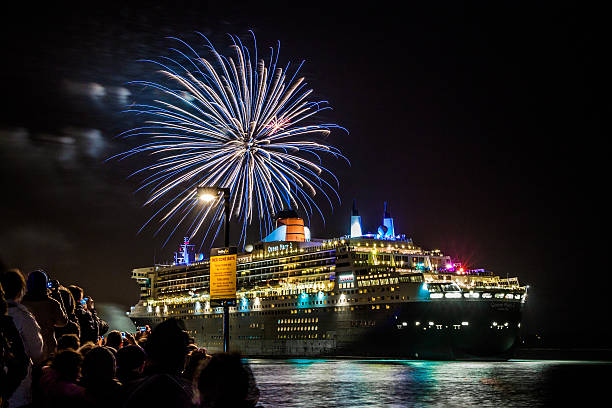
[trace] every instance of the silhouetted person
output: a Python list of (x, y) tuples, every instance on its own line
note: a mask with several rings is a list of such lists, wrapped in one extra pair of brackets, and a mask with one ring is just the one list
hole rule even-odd
[(142, 377), (145, 365), (146, 355), (145, 351), (139, 345), (130, 345), (122, 348), (116, 353), (117, 365), (117, 378), (122, 384), (126, 384)]
[(61, 298), (64, 309), (68, 319), (68, 323), (63, 327), (56, 328), (56, 338), (60, 338), (63, 334), (75, 334), (80, 340), (80, 327), (78, 321), (78, 319), (75, 314), (75, 301), (73, 296), (71, 292), (65, 286), (59, 286), (58, 291), (59, 297)]
[(85, 357), (87, 353), (96, 347), (97, 347), (96, 344), (95, 344), (91, 342), (84, 343), (86, 344), (81, 345), (77, 351), (84, 357)]
[(5, 299), (3, 290), (0, 284), (0, 406), (8, 405), (8, 401), (26, 377), (28, 372), (29, 358), (26, 354), (20, 335), (11, 317), (7, 315), (8, 309), (8, 305)]
[(116, 377), (122, 384), (123, 388), (122, 393), (122, 399), (125, 400), (134, 390), (134, 388), (142, 378), (145, 365), (146, 354), (140, 346), (136, 345), (130, 345), (123, 347), (116, 353), (117, 367)]
[(122, 347), (123, 343), (123, 339), (121, 334), (122, 333), (116, 330), (111, 331), (107, 334), (106, 339), (105, 345), (108, 347), (112, 347), (115, 351), (116, 352)]
[(256, 406), (259, 397), (259, 391), (255, 383), (252, 373), (248, 367), (242, 363), (241, 355), (233, 353), (219, 353), (204, 361), (197, 382), (201, 407), (210, 408), (248, 408)]
[(17, 389), (9, 400), (9, 407), (20, 407), (32, 403), (32, 370), (33, 364), (40, 362), (43, 350), (43, 341), (40, 328), (32, 314), (20, 302), (25, 292), (25, 280), (20, 271), (13, 269), (8, 271), (0, 277), (0, 282), (5, 291), (8, 307), (8, 315), (12, 318), (22, 340), (25, 352), (29, 358), (28, 361), (27, 373)]
[(157, 406), (192, 407), (192, 386), (190, 382), (184, 380), (181, 375), (185, 362), (189, 337), (183, 326), (181, 321), (171, 318), (159, 324), (148, 337), (145, 346), (149, 364), (145, 369), (144, 377), (135, 387), (124, 406)]
[(102, 336), (108, 329), (108, 324), (98, 317), (94, 305), (93, 299), (90, 296), (86, 299), (83, 298), (83, 291), (80, 287), (73, 285), (67, 287), (73, 296), (75, 303), (75, 314), (79, 323), (81, 334), (80, 339), (82, 344), (83, 344), (89, 341), (96, 343), (98, 339), (98, 336)]
[(75, 334), (64, 334), (58, 339), (57, 344), (57, 352), (67, 349), (71, 349), (77, 351), (80, 346), (80, 342), (79, 337)]
[(42, 358), (43, 362), (55, 352), (56, 344), (56, 340), (54, 331), (55, 327), (61, 327), (66, 325), (68, 321), (67, 317), (59, 303), (48, 295), (48, 279), (46, 273), (41, 270), (37, 270), (30, 273), (27, 280), (27, 293), (23, 298), (22, 303), (34, 316), (40, 328), (44, 343)]
[(43, 398), (42, 399), (43, 407), (52, 408), (82, 408), (87, 406), (85, 396), (85, 388), (76, 383), (79, 375), (83, 358), (79, 353), (73, 350), (65, 350), (58, 353), (53, 359), (50, 366), (44, 368), (42, 376), (40, 380), (40, 386)]
[(92, 349), (87, 353), (83, 360), (82, 371), (83, 376), (80, 383), (86, 388), (86, 396), (90, 406), (98, 407), (115, 406), (120, 404), (121, 390), (121, 383), (117, 381), (115, 377), (116, 363), (114, 352), (108, 347), (100, 346)]
[(187, 357), (183, 373), (183, 377), (188, 381), (193, 381), (203, 361), (212, 356), (207, 354), (205, 349), (195, 349), (190, 352)]

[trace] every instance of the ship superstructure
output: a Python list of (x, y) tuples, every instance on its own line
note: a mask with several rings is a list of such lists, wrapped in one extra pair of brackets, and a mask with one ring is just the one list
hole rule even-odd
[[(279, 214), (276, 229), (259, 243), (247, 246), (237, 259), (237, 304), (230, 309), (230, 326), (231, 346), (248, 356), (363, 356), (441, 359), (505, 359), (511, 355), (519, 337), (521, 313), (528, 289), (520, 285), (517, 278), (502, 278), (482, 269), (468, 269), (437, 250), (424, 250), (404, 235), (395, 235), (393, 222), (386, 205), (384, 219), (376, 234), (361, 234), (361, 219), (353, 207), (349, 236), (323, 240), (312, 239), (302, 220), (292, 211)], [(176, 257), (173, 264), (134, 269), (131, 276), (140, 283), (141, 299), (128, 314), (136, 325), (154, 324), (171, 317), (183, 319), (188, 330), (198, 343), (212, 352), (222, 350), (222, 308), (211, 307), (208, 294), (209, 280), (209, 261), (194, 255)], [(186, 254), (189, 243), (185, 241), (181, 252)], [(200, 261), (185, 262), (185, 258)]]

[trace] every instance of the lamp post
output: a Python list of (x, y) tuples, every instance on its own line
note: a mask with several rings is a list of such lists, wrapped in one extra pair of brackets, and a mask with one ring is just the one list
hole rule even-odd
[(225, 223), (224, 227), (225, 235), (225, 239), (224, 243), (225, 247), (229, 247), (229, 233), (230, 203), (230, 188), (210, 187), (206, 187), (197, 187), (197, 194), (199, 199), (205, 202), (210, 202), (222, 195), (224, 199), (224, 203)]
[[(205, 186), (203, 187), (197, 187), (197, 195), (199, 199), (205, 202), (210, 202), (216, 199), (222, 195), (224, 199), (224, 213), (225, 217), (224, 230), (225, 239), (224, 240), (224, 247), (229, 248), (230, 237), (229, 230), (230, 226), (229, 222), (230, 216), (230, 188), (225, 188), (210, 186)], [(229, 352), (229, 310), (230, 300), (221, 300), (223, 311), (223, 340), (224, 352)]]

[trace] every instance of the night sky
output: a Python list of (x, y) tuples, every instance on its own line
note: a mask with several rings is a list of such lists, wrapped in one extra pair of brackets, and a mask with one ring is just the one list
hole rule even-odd
[(248, 40), (248, 29), (255, 31), (261, 52), (281, 41), (281, 62), (307, 60), (302, 71), (318, 99), (328, 100), (334, 108), (321, 117), (346, 127), (350, 133), (333, 132), (328, 140), (350, 159), (351, 165), (331, 159), (326, 162), (339, 178), (342, 203), (332, 211), (323, 204), (327, 224), (315, 217), (310, 225), (315, 238), (346, 235), (352, 199), (356, 199), (366, 230), (374, 231), (382, 220), (383, 201), (388, 200), (397, 230), (427, 248), (437, 248), (473, 267), (483, 267), (503, 276), (516, 276), (530, 288), (523, 332), (541, 335), (546, 345), (612, 346), (607, 320), (609, 285), (605, 232), (608, 227), (608, 151), (602, 138), (609, 135), (610, 99), (610, 26), (604, 19), (604, 11), (566, 3), (535, 4), (518, 2), (457, 4), (397, 8), (396, 3), (375, 2), (365, 8), (354, 1), (343, 7), (327, 4), (290, 8), (288, 1), (274, 6), (176, 1), (121, 4), (23, 6), (2, 12), (2, 109), (0, 113), (0, 258), (7, 265), (28, 272), (40, 266), (64, 284), (79, 283), (97, 300), (120, 304), (126, 309), (138, 301), (138, 285), (130, 279), (131, 269), (170, 259), (183, 236), (179, 233), (163, 248), (164, 236), (154, 237), (152, 228), (136, 234), (153, 210), (142, 206), (147, 195), (135, 192), (140, 180), (126, 177), (144, 163), (137, 160), (105, 162), (107, 158), (133, 145), (114, 136), (136, 124), (135, 118), (120, 111), (139, 98), (139, 88), (126, 85), (127, 81), (153, 79), (152, 67), (136, 60), (168, 54), (170, 35), (192, 40), (195, 29), (208, 35), (219, 50), (228, 51), (228, 32)]

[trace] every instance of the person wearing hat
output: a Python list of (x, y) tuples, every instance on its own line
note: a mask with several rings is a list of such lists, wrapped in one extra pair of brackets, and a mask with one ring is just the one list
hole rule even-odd
[(48, 289), (48, 276), (43, 270), (36, 270), (29, 274), (27, 280), (27, 291), (21, 303), (33, 314), (37, 322), (40, 327), (44, 345), (43, 346), (42, 361), (48, 359), (55, 351), (57, 344), (54, 331), (55, 327), (63, 327), (68, 323), (68, 319), (62, 307), (59, 302), (49, 296)]

